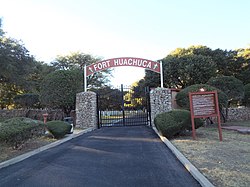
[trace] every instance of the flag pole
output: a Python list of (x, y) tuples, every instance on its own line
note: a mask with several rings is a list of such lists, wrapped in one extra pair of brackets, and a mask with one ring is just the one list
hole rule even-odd
[(163, 85), (163, 72), (162, 61), (160, 61), (160, 76), (161, 84), (161, 88), (165, 87)]

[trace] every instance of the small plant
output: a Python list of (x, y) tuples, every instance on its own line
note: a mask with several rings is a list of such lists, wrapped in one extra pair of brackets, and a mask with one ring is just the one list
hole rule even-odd
[[(158, 114), (154, 120), (154, 122), (157, 128), (162, 134), (163, 135), (168, 138), (171, 138), (185, 130), (192, 130), (191, 117), (190, 112), (187, 110), (179, 109), (181, 110), (174, 110), (167, 112), (159, 114)], [(198, 128), (202, 126), (203, 125), (203, 121), (199, 119), (195, 119), (195, 128)]]
[(50, 133), (57, 139), (63, 138), (65, 135), (69, 133), (71, 129), (71, 125), (70, 125), (66, 122), (61, 121), (57, 120), (53, 121), (50, 121), (46, 123), (46, 126)]

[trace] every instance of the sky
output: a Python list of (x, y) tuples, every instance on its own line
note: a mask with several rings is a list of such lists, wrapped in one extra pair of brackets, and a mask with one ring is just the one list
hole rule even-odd
[[(21, 40), (25, 46), (36, 59), (48, 63), (52, 61), (59, 55), (68, 55), (72, 52), (81, 52), (105, 59), (120, 57), (138, 57), (153, 60), (157, 60), (166, 57), (169, 53), (177, 48), (185, 48), (195, 45), (204, 45), (213, 49), (219, 48), (228, 50), (248, 47), (250, 44), (250, 13), (249, 9), (250, 5), (250, 0), (0, 0), (0, 16), (2, 19), (2, 27), (8, 36)], [(111, 80), (113, 85), (123, 84), (128, 85), (144, 77), (144, 69), (131, 67), (114, 68), (113, 77)]]

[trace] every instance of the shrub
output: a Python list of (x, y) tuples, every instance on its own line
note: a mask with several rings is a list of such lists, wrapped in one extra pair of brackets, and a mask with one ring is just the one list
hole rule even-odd
[(227, 107), (228, 102), (228, 98), (226, 94), (220, 90), (216, 88), (206, 84), (194, 84), (196, 85), (189, 86), (177, 93), (176, 97), (176, 101), (178, 105), (184, 109), (190, 110), (189, 101), (189, 92), (198, 92), (199, 90), (199, 89), (203, 88), (207, 91), (213, 91), (217, 90), (218, 92), (218, 97), (220, 108)]
[(244, 87), (245, 93), (244, 100), (243, 101), (246, 106), (250, 106), (250, 83), (246, 84)]
[[(174, 110), (167, 112), (159, 114), (158, 114), (154, 120), (154, 122), (157, 128), (162, 134), (163, 135), (168, 138), (171, 138), (176, 135), (183, 131), (192, 129), (191, 118), (190, 112), (187, 110), (180, 109), (178, 110)], [(198, 128), (203, 125), (203, 124), (202, 120), (198, 119), (195, 119), (195, 128)]]
[(44, 125), (41, 121), (33, 120), (28, 118), (20, 117), (16, 117), (18, 118), (13, 118), (6, 120), (0, 124), (0, 141), (4, 142), (11, 145), (15, 149), (19, 147), (21, 145), (26, 141), (34, 136), (39, 136), (43, 134), (44, 132)]
[(64, 137), (65, 135), (69, 133), (71, 129), (71, 125), (70, 125), (66, 122), (61, 121), (57, 120), (53, 121), (50, 121), (46, 123), (46, 126), (50, 133), (57, 139)]
[(244, 95), (244, 86), (242, 81), (232, 76), (219, 76), (217, 77), (212, 77), (208, 80), (207, 84), (215, 87), (219, 89), (225, 93), (228, 97), (229, 101), (239, 101), (243, 99)]

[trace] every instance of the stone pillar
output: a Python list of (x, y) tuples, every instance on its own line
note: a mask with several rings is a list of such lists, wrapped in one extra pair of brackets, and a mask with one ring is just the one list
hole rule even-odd
[(155, 118), (157, 114), (165, 112), (172, 110), (171, 101), (171, 90), (166, 88), (157, 88), (150, 91), (150, 97), (151, 115), (151, 123), (153, 127), (155, 126), (154, 123), (154, 118)]
[(81, 128), (88, 128), (90, 127), (97, 128), (97, 104), (96, 93), (88, 91), (89, 92), (82, 92), (77, 94), (76, 97), (76, 127)]

